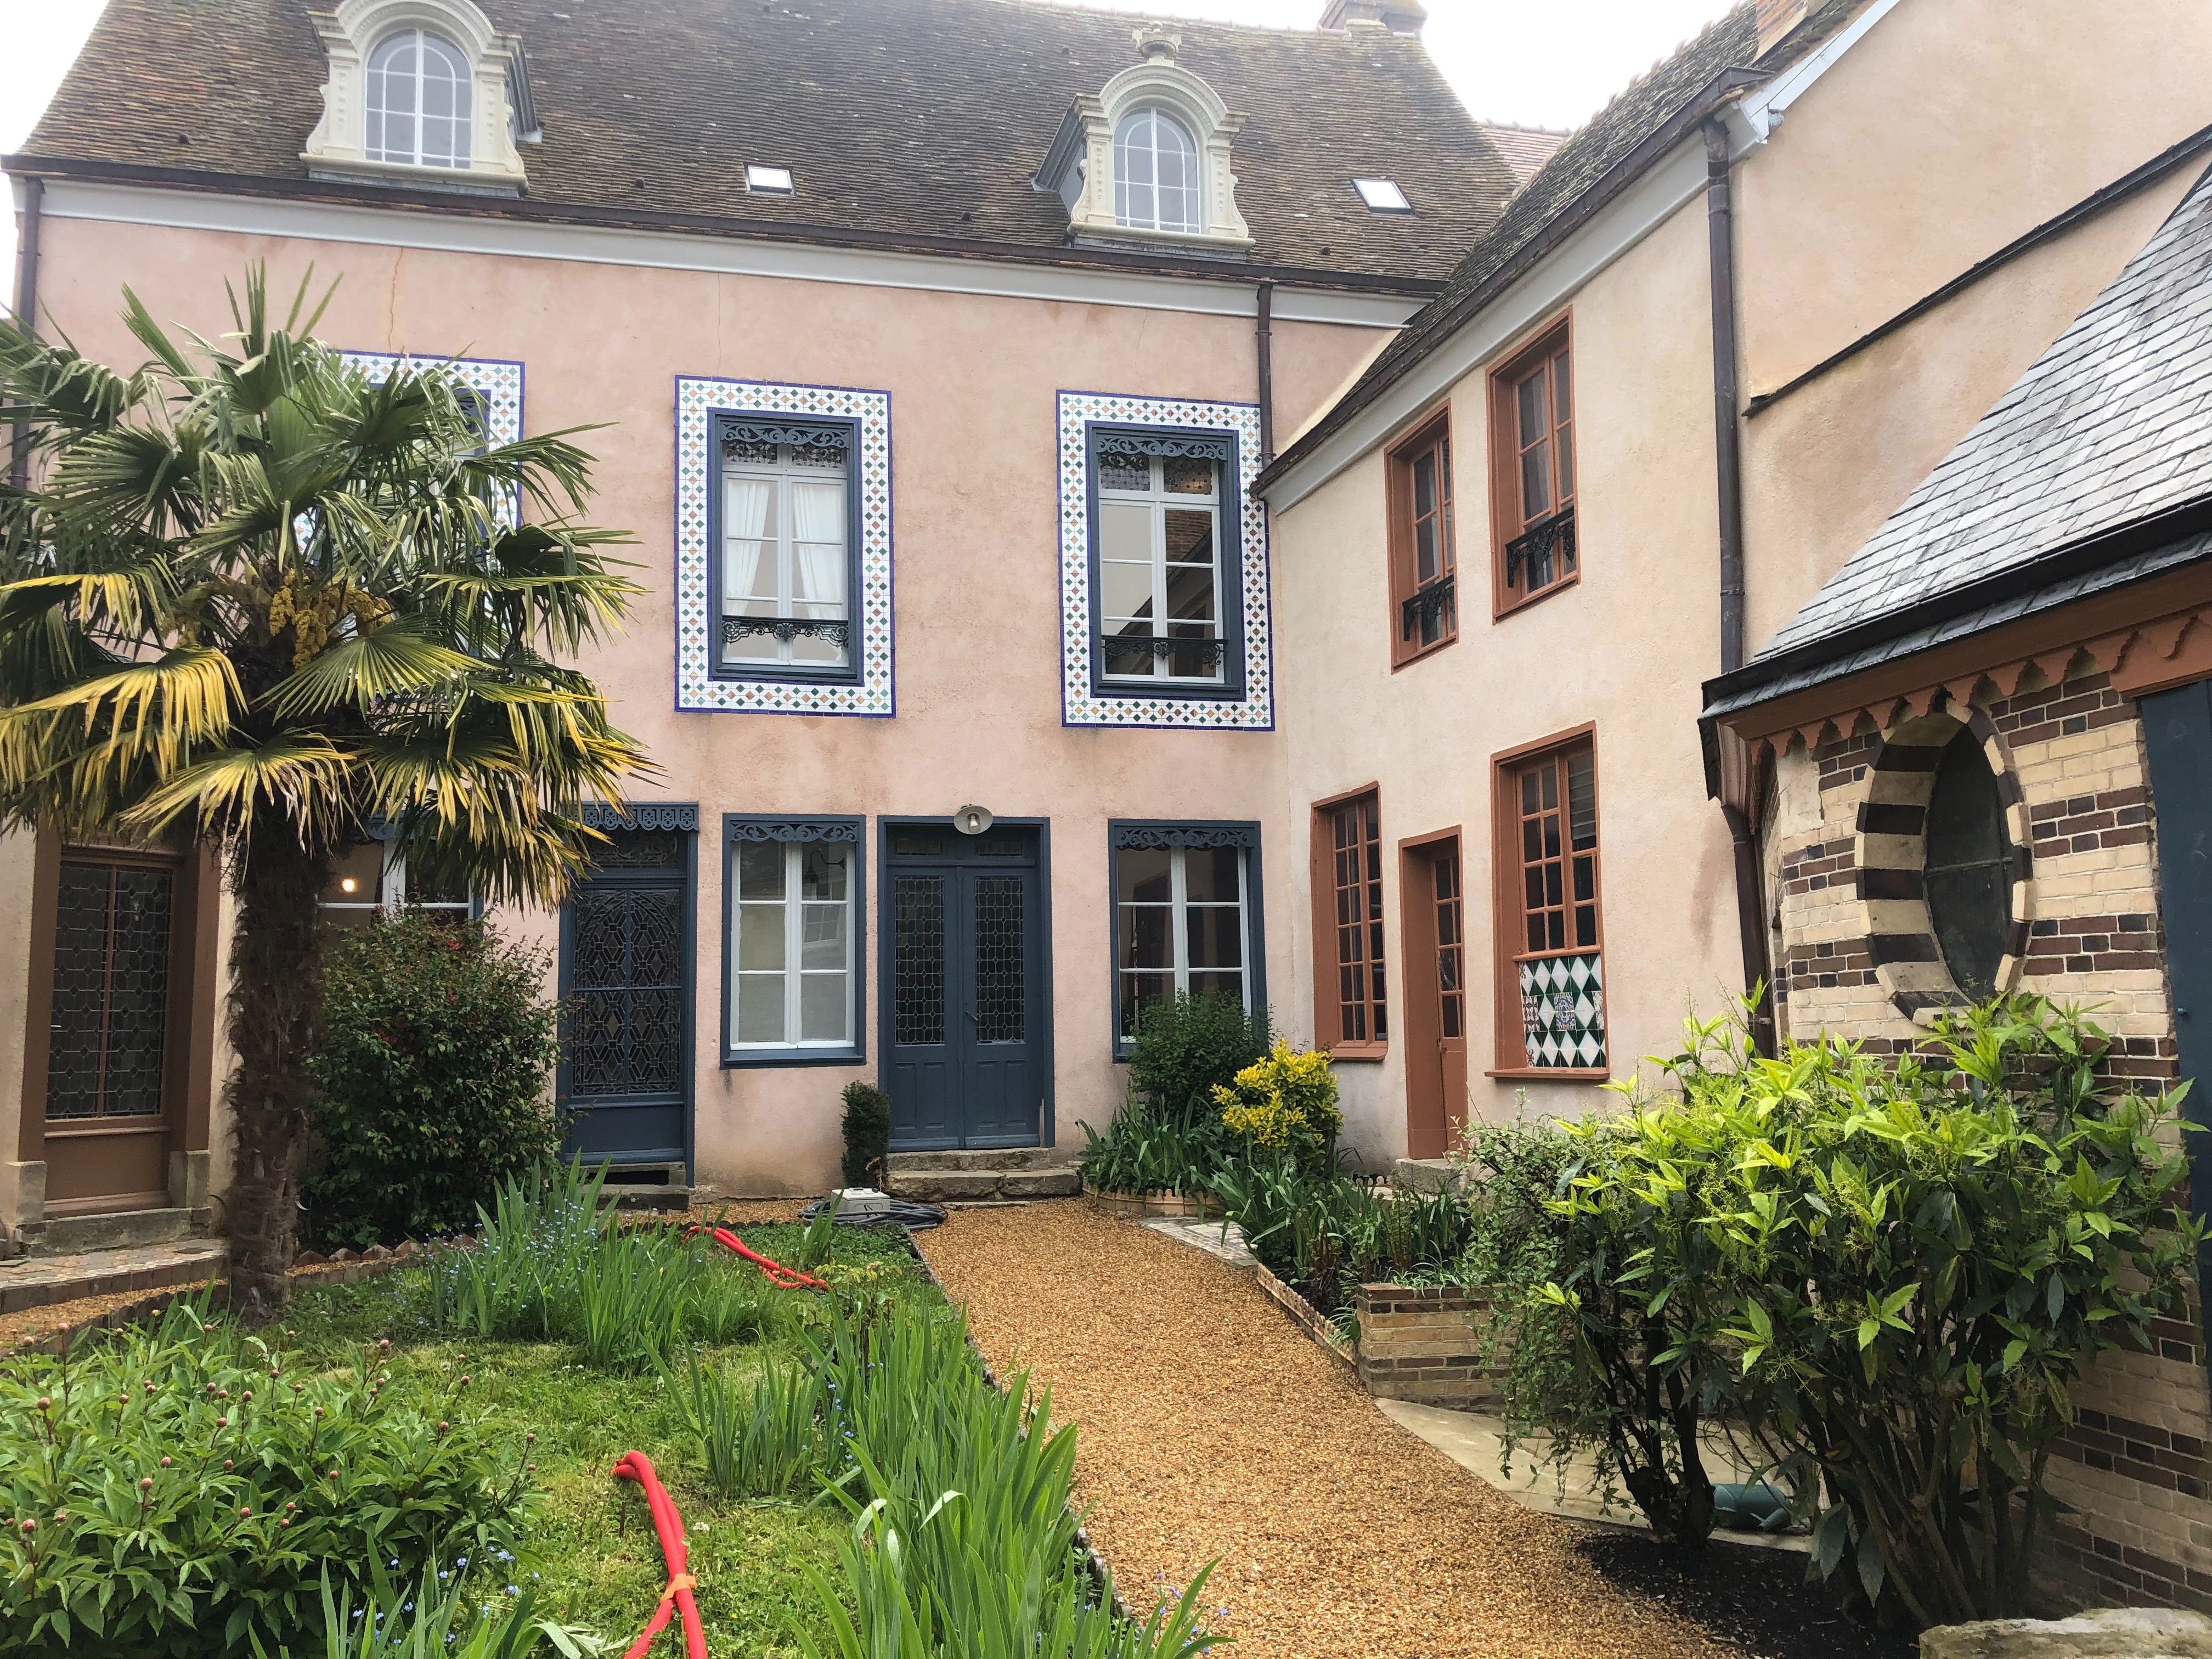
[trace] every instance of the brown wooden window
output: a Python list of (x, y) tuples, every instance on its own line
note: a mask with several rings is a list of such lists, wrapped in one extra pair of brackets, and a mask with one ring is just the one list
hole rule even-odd
[(1370, 790), (1319, 805), (1315, 811), (1315, 857), (1317, 1044), (1346, 1057), (1379, 1057), (1388, 1042), (1382, 874), (1382, 850), (1377, 793)]
[(1394, 667), (1456, 639), (1455, 553), (1449, 422), (1448, 412), (1437, 416), (1390, 453), (1388, 460)]
[(1607, 1069), (1598, 794), (1594, 744), (1586, 729), (1498, 757), (1497, 769), (1498, 950), (1497, 1071), (1602, 1073)]
[(1571, 583), (1578, 573), (1571, 352), (1568, 331), (1563, 324), (1492, 377), (1496, 607), (1499, 614)]

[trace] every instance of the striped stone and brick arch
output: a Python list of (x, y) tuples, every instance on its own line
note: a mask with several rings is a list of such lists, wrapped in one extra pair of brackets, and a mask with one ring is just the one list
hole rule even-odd
[(1984, 710), (1971, 706), (1908, 719), (1883, 735), (1870, 757), (1867, 793), (1858, 807), (1853, 845), (1854, 876), (1875, 976), (1901, 1014), (1925, 1025), (1939, 1010), (1970, 1003), (1943, 959), (1929, 910), (1925, 875), (1927, 816), (1939, 766), (1947, 748), (1963, 727), (1978, 742), (1996, 783), (2002, 811), (2002, 863), (2009, 879), (2009, 934), (1995, 981), (1999, 994), (2016, 988), (2028, 951), (2033, 919), (2032, 841), (2028, 811), (2003, 740)]

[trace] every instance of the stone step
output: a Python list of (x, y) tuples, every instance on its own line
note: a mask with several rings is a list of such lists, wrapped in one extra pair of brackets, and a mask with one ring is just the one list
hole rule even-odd
[(890, 1152), (886, 1159), (886, 1170), (891, 1174), (911, 1170), (1014, 1170), (1054, 1167), (1066, 1163), (1067, 1158), (1062, 1149), (1035, 1146), (1022, 1147)]
[(999, 1200), (1014, 1200), (1075, 1195), (1080, 1189), (1080, 1176), (1073, 1164), (1054, 1167), (1017, 1169), (951, 1169), (893, 1170), (887, 1177), (888, 1189), (894, 1196), (921, 1202), (940, 1203)]
[(207, 1208), (163, 1207), (101, 1213), (54, 1217), (26, 1224), (20, 1230), (20, 1241), (26, 1255), (34, 1257), (77, 1255), (90, 1252), (155, 1247), (205, 1237), (212, 1215)]
[(0, 1267), (0, 1316), (89, 1297), (127, 1291), (147, 1291), (199, 1284), (227, 1273), (228, 1249), (225, 1241), (201, 1238), (185, 1242), (97, 1249), (79, 1253), (27, 1256)]

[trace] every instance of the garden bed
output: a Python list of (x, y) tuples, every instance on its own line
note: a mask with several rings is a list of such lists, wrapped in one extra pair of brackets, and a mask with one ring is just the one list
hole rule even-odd
[(1144, 1194), (1101, 1190), (1087, 1184), (1084, 1188), (1084, 1196), (1103, 1213), (1118, 1218), (1218, 1218), (1222, 1212), (1222, 1205), (1215, 1200), (1170, 1192)]

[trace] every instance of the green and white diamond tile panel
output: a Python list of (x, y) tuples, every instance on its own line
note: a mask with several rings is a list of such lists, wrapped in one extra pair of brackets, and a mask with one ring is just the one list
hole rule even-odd
[[(894, 712), (891, 582), (892, 579), (890, 394), (882, 391), (684, 377), (677, 380), (678, 439), (676, 543), (677, 708), (681, 710), (890, 716)], [(708, 592), (709, 428), (714, 412), (847, 418), (857, 422), (860, 437), (854, 477), (860, 504), (860, 679), (855, 683), (714, 678), (708, 670), (714, 617)]]
[(1607, 1066), (1601, 962), (1598, 952), (1589, 952), (1544, 957), (1520, 963), (1518, 971), (1522, 1006), (1526, 1064), (1535, 1068), (1595, 1070)]

